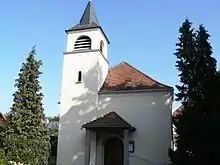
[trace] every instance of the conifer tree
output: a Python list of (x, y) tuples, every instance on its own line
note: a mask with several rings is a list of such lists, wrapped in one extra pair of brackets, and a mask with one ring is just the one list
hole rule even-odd
[(7, 126), (6, 130), (4, 134), (4, 141), (3, 145), (6, 152), (6, 157), (8, 161), (18, 162), (33, 165), (47, 165), (48, 161), (50, 146), (50, 142), (49, 131), (44, 123), (45, 119), (43, 104), (42, 103), (43, 95), (41, 92), (41, 88), (39, 78), (41, 74), (40, 69), (42, 62), (35, 59), (35, 47), (33, 47), (28, 56), (25, 63), (23, 63), (15, 83), (17, 90), (13, 95), (13, 104), (10, 111), (7, 115)]
[(220, 89), (218, 84), (219, 80), (216, 70), (216, 61), (212, 56), (212, 48), (209, 42), (209, 34), (201, 24), (196, 34), (194, 33), (190, 22), (186, 20), (180, 29), (180, 36), (177, 50), (175, 54), (178, 58), (176, 68), (180, 71), (180, 78), (181, 86), (176, 86), (179, 91), (177, 95), (177, 100), (182, 102), (184, 108), (181, 114), (174, 118), (174, 124), (176, 128), (177, 138), (177, 152), (171, 156), (173, 163), (188, 165), (207, 164), (217, 164), (220, 153), (214, 146), (216, 145), (220, 146), (219, 140), (220, 136), (220, 132), (218, 128), (220, 124), (220, 114), (218, 110), (219, 104), (216, 98), (220, 93), (215, 93)]
[(196, 52), (195, 43), (195, 36), (194, 29), (190, 26), (192, 26), (192, 24), (187, 18), (183, 23), (179, 30), (180, 35), (179, 40), (180, 41), (176, 44), (177, 48), (175, 53), (174, 54), (176, 55), (177, 59), (176, 65), (175, 65), (180, 73), (178, 76), (180, 77), (181, 87), (180, 85), (176, 85), (177, 90), (178, 88), (179, 93), (177, 94), (176, 95), (177, 98), (176, 99), (177, 101), (181, 101), (184, 105), (188, 99), (188, 93), (193, 89), (189, 89), (190, 85), (192, 85), (193, 79), (193, 69), (195, 62), (195, 61), (194, 57)]
[(198, 85), (199, 90), (198, 92), (201, 98), (201, 99), (205, 99), (204, 97), (206, 96), (207, 98), (208, 94), (212, 88), (210, 88), (212, 81), (217, 74), (216, 65), (216, 59), (212, 57), (212, 47), (210, 43), (209, 42), (209, 38), (210, 36), (207, 31), (203, 25), (200, 25), (199, 28), (198, 32), (197, 30), (196, 43), (196, 61), (197, 61), (195, 65), (194, 70), (196, 76), (196, 80)]
[(197, 84), (197, 92), (198, 98), (195, 102), (194, 108), (194, 112), (197, 123), (195, 128), (196, 130), (194, 134), (194, 141), (193, 145), (194, 159), (194, 164), (219, 164), (220, 158), (219, 160), (220, 153), (217, 148), (217, 151), (214, 146), (220, 146), (219, 137), (220, 139), (220, 131), (219, 127), (220, 123), (219, 100), (219, 96), (220, 92), (219, 91), (220, 87), (218, 83), (219, 79), (217, 74), (216, 65), (216, 60), (212, 56), (212, 47), (208, 40), (210, 36), (204, 26), (200, 25), (197, 32), (196, 41), (196, 49), (197, 51), (196, 56), (197, 62), (194, 68)]
[(171, 156), (171, 157), (173, 164), (185, 164), (190, 162), (189, 147), (190, 147), (189, 140), (190, 132), (192, 128), (190, 124), (190, 119), (187, 112), (187, 108), (189, 99), (191, 93), (193, 93), (194, 74), (193, 70), (195, 63), (195, 58), (196, 48), (195, 37), (196, 35), (193, 28), (192, 27), (191, 28), (192, 24), (187, 18), (183, 23), (181, 27), (179, 29), (180, 37), (178, 38), (179, 42), (175, 45), (177, 46), (176, 51), (174, 54), (177, 58), (176, 66), (178, 70), (180, 73), (179, 74), (181, 85), (176, 85), (177, 90), (179, 91), (176, 95), (176, 100), (181, 102), (184, 106), (184, 115), (179, 116), (173, 120), (173, 121), (177, 135), (178, 135), (176, 141), (177, 148), (178, 148), (176, 153), (171, 155), (175, 155), (173, 156), (175, 157)]

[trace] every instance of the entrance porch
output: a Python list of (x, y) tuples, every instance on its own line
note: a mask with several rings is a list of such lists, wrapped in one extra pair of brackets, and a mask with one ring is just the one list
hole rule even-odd
[[(97, 119), (83, 125), (84, 126), (81, 127), (86, 129), (85, 153), (85, 165), (92, 165), (90, 164), (99, 165), (129, 165), (129, 153), (128, 149), (129, 145), (129, 134), (135, 131), (136, 129), (130, 124), (121, 117), (115, 112), (111, 112)], [(93, 151), (93, 153), (90, 152)], [(95, 157), (94, 159), (92, 158)]]

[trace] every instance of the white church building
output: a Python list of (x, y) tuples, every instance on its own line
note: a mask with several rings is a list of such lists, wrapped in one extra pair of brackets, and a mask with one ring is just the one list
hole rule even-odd
[(67, 47), (64, 56), (61, 93), (60, 104), (60, 118), (57, 159), (57, 165), (156, 165), (169, 164), (168, 149), (172, 147), (172, 129), (171, 124), (173, 95), (173, 88), (167, 85), (161, 83), (148, 76), (126, 62), (122, 62), (115, 66), (110, 68), (108, 58), (108, 44), (110, 43), (104, 31), (99, 23), (91, 1), (89, 1), (79, 23), (66, 31), (67, 35)]

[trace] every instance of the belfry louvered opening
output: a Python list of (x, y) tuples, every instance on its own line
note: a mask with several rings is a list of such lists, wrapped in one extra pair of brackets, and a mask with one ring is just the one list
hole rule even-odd
[(91, 39), (87, 36), (82, 36), (78, 38), (74, 45), (74, 50), (90, 50), (91, 48)]
[(102, 40), (100, 43), (100, 49), (101, 53), (103, 53), (104, 43)]

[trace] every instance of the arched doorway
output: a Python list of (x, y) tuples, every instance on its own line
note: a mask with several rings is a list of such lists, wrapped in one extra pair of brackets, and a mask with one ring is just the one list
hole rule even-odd
[(123, 160), (124, 154), (123, 143), (121, 139), (116, 137), (111, 137), (113, 138), (110, 138), (105, 142), (104, 147), (104, 165), (123, 165)]

